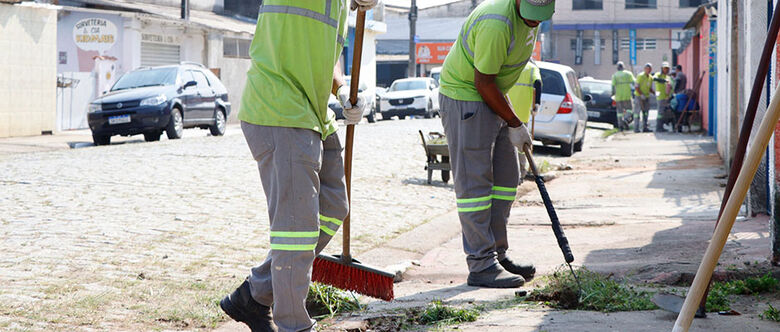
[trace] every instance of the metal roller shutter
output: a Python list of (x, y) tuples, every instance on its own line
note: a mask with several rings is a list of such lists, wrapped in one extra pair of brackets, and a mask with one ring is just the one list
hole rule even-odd
[(153, 43), (141, 42), (141, 66), (155, 66), (175, 64), (180, 63), (180, 47), (177, 45), (173, 45)]

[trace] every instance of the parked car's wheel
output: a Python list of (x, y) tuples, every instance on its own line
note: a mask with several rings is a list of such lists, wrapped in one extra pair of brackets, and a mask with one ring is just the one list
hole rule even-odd
[(225, 134), (226, 128), (226, 119), (224, 111), (221, 109), (216, 109), (214, 116), (214, 124), (209, 127), (212, 136), (221, 136)]
[(376, 115), (376, 111), (374, 108), (366, 117), (367, 121), (370, 123), (375, 123), (376, 121), (375, 117)]
[(582, 138), (576, 143), (574, 144), (573, 148), (575, 152), (581, 152), (583, 148), (585, 140), (585, 132), (583, 132)]
[(399, 120), (404, 120), (406, 117), (407, 116), (401, 115), (398, 116)]
[(171, 117), (169, 122), (166, 128), (166, 134), (169, 139), (178, 139), (182, 137), (183, 133), (183, 119), (181, 111), (177, 106), (171, 110)]
[(574, 131), (572, 134), (572, 143), (561, 143), (560, 148), (560, 154), (563, 156), (572, 156), (574, 153), (574, 145), (577, 143), (573, 141), (577, 138), (575, 137), (576, 131), (576, 127)]
[(432, 118), (433, 116), (433, 112), (432, 101), (430, 100), (429, 99), (424, 116), (424, 118)]
[(162, 133), (161, 131), (155, 131), (153, 132), (145, 132), (143, 133), (145, 141), (150, 142), (155, 141), (159, 141)]
[(101, 145), (108, 145), (110, 144), (111, 136), (105, 135), (97, 135), (93, 134), (93, 139), (94, 145), (98, 146)]

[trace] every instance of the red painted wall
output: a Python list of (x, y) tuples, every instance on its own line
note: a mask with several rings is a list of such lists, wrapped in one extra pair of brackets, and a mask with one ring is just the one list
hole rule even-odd
[(705, 73), (698, 93), (697, 101), (700, 106), (700, 114), (702, 117), (702, 128), (706, 130), (709, 126), (709, 50), (710, 20), (706, 15), (702, 20), (698, 28), (699, 34), (693, 37), (692, 41), (678, 57), (678, 63), (683, 67), (683, 71), (687, 78), (687, 84), (685, 88), (695, 90), (697, 80), (704, 70)]

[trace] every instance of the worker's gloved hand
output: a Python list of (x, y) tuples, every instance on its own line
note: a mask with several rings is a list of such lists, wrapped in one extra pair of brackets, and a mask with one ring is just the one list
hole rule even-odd
[(358, 8), (362, 11), (367, 11), (376, 6), (378, 2), (378, 0), (351, 0), (351, 4), (350, 6), (351, 10), (354, 10)]
[(541, 108), (540, 104), (534, 104), (533, 107), (533, 112), (534, 114), (538, 113), (539, 109)]
[(358, 123), (361, 121), (365, 107), (366, 107), (365, 96), (359, 93), (358, 96), (356, 105), (352, 105), (349, 100), (350, 87), (346, 85), (340, 87), (337, 91), (337, 96), (340, 103), (343, 109), (343, 114), (345, 118), (345, 124), (349, 125), (353, 125)]
[(523, 147), (527, 145), (530, 147), (532, 144), (532, 139), (529, 131), (525, 124), (521, 124), (520, 126), (516, 127), (508, 127), (509, 133), (509, 138), (512, 144), (516, 147), (521, 151), (524, 151)]

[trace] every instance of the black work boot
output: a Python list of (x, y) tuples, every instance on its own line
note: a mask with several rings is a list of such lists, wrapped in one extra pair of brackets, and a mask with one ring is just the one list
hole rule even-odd
[(497, 264), (496, 264), (482, 271), (469, 273), (467, 280), (467, 285), (472, 286), (490, 288), (517, 288), (522, 286), (525, 282), (522, 276), (514, 275), (509, 273), (503, 269)]
[(499, 261), (500, 265), (508, 272), (513, 274), (520, 275), (526, 280), (528, 280), (534, 277), (536, 270), (533, 264), (529, 263), (515, 263), (507, 257)]
[(246, 279), (233, 293), (221, 300), (220, 305), (221, 309), (230, 317), (236, 321), (244, 323), (249, 326), (252, 332), (277, 332), (272, 320), (271, 311), (270, 307), (261, 304), (255, 301), (251, 295), (249, 282)]

